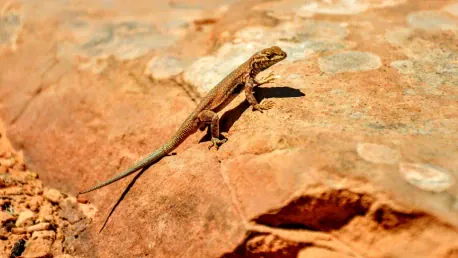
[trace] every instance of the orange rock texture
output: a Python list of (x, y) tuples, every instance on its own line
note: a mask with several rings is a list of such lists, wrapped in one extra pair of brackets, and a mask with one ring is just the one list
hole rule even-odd
[[(0, 0), (0, 115), (7, 137), (16, 151), (4, 147), (0, 162), (1, 241), (6, 244), (0, 250), (5, 257), (17, 254), (27, 257), (305, 257), (401, 257), (450, 258), (458, 256), (458, 2), (450, 0), (318, 0), (238, 1), (222, 0), (124, 1), (118, 0), (22, 1)], [(200, 131), (190, 137), (170, 156), (164, 158), (137, 177), (128, 178), (77, 199), (76, 193), (117, 174), (165, 142), (211, 88), (256, 51), (274, 45), (281, 47), (289, 57), (258, 76), (275, 73), (276, 80), (256, 90), (257, 100), (268, 99), (275, 102), (275, 108), (261, 113), (252, 111), (242, 94), (220, 113), (221, 132), (229, 139), (219, 150), (208, 150), (208, 132)], [(98, 230), (128, 184), (132, 186), (116, 208), (103, 231)]]

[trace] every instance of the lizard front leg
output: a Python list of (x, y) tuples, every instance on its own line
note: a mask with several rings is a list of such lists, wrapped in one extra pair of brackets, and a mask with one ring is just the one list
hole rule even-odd
[(210, 150), (213, 146), (214, 147), (218, 150), (219, 146), (227, 141), (227, 139), (219, 139), (220, 135), (219, 128), (219, 119), (218, 114), (210, 110), (204, 110), (199, 113), (198, 117), (200, 121), (206, 124), (210, 124), (211, 137), (212, 135), (211, 142), (212, 142), (209, 148)]
[(246, 98), (249, 103), (253, 108), (253, 111), (259, 111), (262, 113), (263, 110), (267, 110), (272, 108), (274, 106), (274, 102), (272, 101), (265, 101), (261, 103), (258, 103), (258, 102), (253, 94), (253, 90), (255, 86), (257, 86), (255, 81), (251, 78), (248, 78), (245, 87), (245, 94)]
[(271, 82), (275, 80), (276, 79), (276, 75), (272, 72), (270, 72), (266, 77), (262, 78), (259, 80), (254, 79), (255, 84), (257, 84), (257, 86)]

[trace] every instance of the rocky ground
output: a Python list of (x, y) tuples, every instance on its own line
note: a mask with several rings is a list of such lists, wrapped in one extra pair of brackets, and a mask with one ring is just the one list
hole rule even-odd
[(87, 199), (79, 198), (63, 193), (56, 189), (45, 187), (38, 178), (38, 174), (29, 170), (23, 162), (21, 156), (12, 149), (5, 136), (4, 131), (0, 130), (0, 235), (1, 246), (0, 251), (0, 257), (21, 257), (25, 258), (46, 257), (68, 258), (77, 257), (69, 254), (74, 252), (71, 244), (89, 225), (96, 212), (96, 208), (87, 203)]
[[(413, 257), (458, 258), (458, 2), (451, 0), (282, 0), (274, 1), (252, 0), (178, 0), (168, 1), (74, 0), (68, 1), (0, 0), (0, 116), (5, 128), (1, 141), (9, 140), (14, 148), (2, 142), (0, 162), (1, 226), (1, 255), (21, 254), (24, 258), (66, 255), (85, 257)], [(288, 58), (261, 74), (276, 73), (276, 80), (256, 90), (257, 99), (275, 101), (275, 108), (262, 113), (252, 111), (242, 94), (220, 113), (221, 130), (229, 140), (218, 150), (208, 150), (208, 132), (198, 132), (187, 139), (172, 156), (165, 157), (138, 177), (132, 177), (75, 199), (77, 192), (117, 174), (165, 142), (209, 90), (227, 74), (257, 51), (276, 44), (288, 53)], [(100, 233), (105, 217), (129, 184), (131, 186)]]

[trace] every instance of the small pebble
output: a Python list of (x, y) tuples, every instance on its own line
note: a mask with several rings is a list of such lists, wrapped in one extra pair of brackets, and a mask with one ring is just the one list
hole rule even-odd
[(0, 173), (0, 188), (2, 188), (14, 185), (15, 183), (15, 182), (11, 176), (10, 174), (4, 174)]
[(20, 227), (30, 225), (33, 223), (33, 220), (35, 216), (35, 213), (29, 210), (26, 210), (20, 213), (18, 218), (15, 223), (16, 227)]
[(13, 169), (20, 171), (25, 171), (26, 169), (26, 167), (24, 163), (16, 163), (13, 167)]
[(38, 214), (38, 218), (37, 221), (42, 222), (49, 222), (53, 221), (53, 217), (52, 215), (53, 211), (52, 206), (50, 203), (46, 203), (40, 207), (40, 210)]
[(39, 208), (42, 204), (43, 203), (43, 199), (42, 196), (37, 195), (32, 197), (31, 198), (28, 204), (29, 207), (28, 208), (33, 211), (36, 212), (38, 212)]
[(9, 158), (0, 159), (0, 163), (1, 165), (6, 167), (9, 168), (14, 167), (12, 166), (16, 163), (16, 159), (13, 157)]
[(59, 211), (59, 216), (65, 219), (72, 224), (73, 224), (77, 222), (82, 219), (82, 214), (80, 210), (78, 208), (76, 201), (71, 198), (67, 198), (59, 204), (61, 208), (60, 213)]
[(83, 219), (72, 225), (72, 232), (75, 232), (75, 234), (79, 234), (83, 232), (87, 227), (89, 223), (88, 221)]
[(0, 228), (0, 240), (7, 239), (8, 239), (8, 236), (11, 235), (8, 231), (8, 230), (4, 228)]
[(90, 218), (91, 219), (95, 218), (95, 214), (97, 213), (97, 209), (91, 204), (79, 204), (79, 209), (83, 214), (86, 218)]
[(14, 227), (16, 228), (12, 228), (12, 233), (18, 235), (24, 234), (26, 233), (26, 229), (22, 227)]
[(0, 166), (0, 174), (4, 174), (7, 173), (8, 169), (8, 168), (4, 166)]
[(16, 169), (11, 169), (10, 168), (9, 173), (13, 179), (14, 180), (23, 184), (25, 184), (26, 183), (28, 178), (27, 179), (27, 174), (21, 171), (15, 170)]
[(28, 177), (31, 179), (37, 179), (38, 178), (38, 174), (34, 172), (27, 172)]
[(77, 202), (80, 203), (84, 204), (88, 203), (88, 198), (84, 196), (79, 195), (77, 198)]
[(3, 151), (1, 155), (0, 156), (2, 158), (11, 158), (12, 157), (12, 153), (10, 152)]
[(38, 231), (46, 230), (50, 228), (50, 223), (41, 223), (34, 225), (30, 226), (27, 228), (27, 232), (31, 232)]
[(24, 186), (23, 184), (23, 193), (30, 196), (38, 195), (40, 191), (40, 189), (33, 186), (34, 185), (29, 184), (25, 184)]
[(49, 257), (51, 256), (50, 251), (53, 240), (45, 239), (38, 238), (33, 240), (28, 241), (25, 249), (23, 254), (22, 255), (23, 258), (42, 258)]
[(13, 216), (10, 214), (6, 212), (0, 211), (0, 226), (2, 226), (2, 228), (4, 224), (9, 221), (13, 221), (15, 220), (14, 216)]
[(12, 186), (14, 187), (3, 188), (5, 189), (0, 189), (0, 195), (19, 195), (23, 193), (22, 187), (16, 186)]
[(43, 194), (44, 198), (52, 202), (57, 203), (60, 201), (62, 197), (61, 192), (56, 189), (49, 189)]
[(47, 230), (43, 231), (36, 231), (32, 233), (32, 235), (31, 239), (33, 240), (41, 238), (42, 239), (48, 239), (54, 241), (56, 236), (56, 233), (54, 231), (50, 230)]
[(29, 181), (27, 185), (32, 187), (31, 191), (35, 194), (33, 195), (41, 195), (43, 192), (43, 183), (39, 180), (31, 180), (33, 181)]

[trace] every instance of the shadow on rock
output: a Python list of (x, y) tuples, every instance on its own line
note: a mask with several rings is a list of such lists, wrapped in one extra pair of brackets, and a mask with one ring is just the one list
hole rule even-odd
[[(255, 96), (260, 104), (263, 99), (274, 98), (287, 98), (302, 97), (306, 95), (299, 90), (289, 87), (279, 87), (263, 88), (259, 87), (261, 88), (256, 88)], [(250, 107), (249, 103), (245, 100), (233, 109), (229, 110), (222, 115), (220, 119), (220, 132), (227, 132), (246, 110)], [(207, 129), (207, 133), (198, 143), (211, 140), (211, 135), (208, 127)]]

